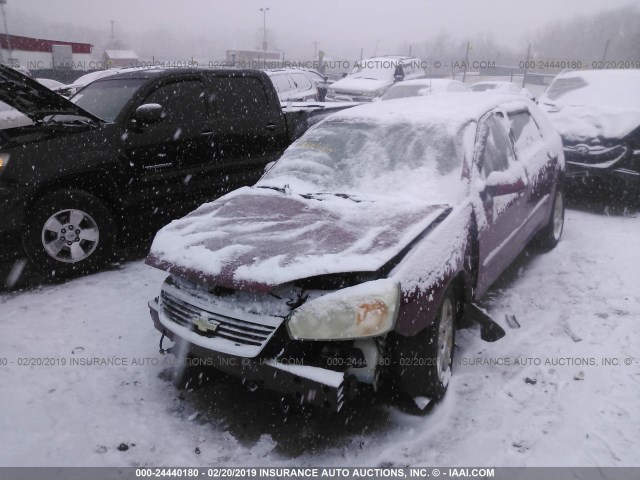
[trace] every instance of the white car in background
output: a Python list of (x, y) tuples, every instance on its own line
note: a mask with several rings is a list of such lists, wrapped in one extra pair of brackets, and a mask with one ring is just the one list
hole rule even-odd
[(478, 92), (488, 92), (493, 93), (522, 95), (533, 101), (535, 97), (527, 88), (519, 86), (513, 82), (507, 81), (482, 81), (473, 84), (471, 87), (471, 91)]
[(317, 101), (321, 100), (319, 89), (320, 81), (324, 79), (320, 74), (310, 71), (298, 69), (272, 69), (264, 71), (271, 79), (277, 92), (281, 102), (296, 101), (296, 102)]
[(394, 85), (379, 99), (384, 101), (402, 98), (421, 96), (444, 92), (466, 92), (470, 91), (469, 87), (462, 82), (457, 80), (447, 79), (419, 79), (404, 81)]
[(354, 67), (348, 75), (332, 84), (328, 89), (326, 100), (332, 101), (370, 102), (381, 96), (396, 83), (409, 80), (424, 78), (427, 74), (422, 67), (422, 63), (418, 58), (398, 56), (381, 56), (357, 61)]

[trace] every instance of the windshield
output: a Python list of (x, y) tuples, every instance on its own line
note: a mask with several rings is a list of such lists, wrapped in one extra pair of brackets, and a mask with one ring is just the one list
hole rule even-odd
[(376, 80), (393, 80), (393, 76), (396, 66), (396, 62), (390, 60), (374, 59), (370, 59), (357, 62), (349, 74), (350, 77), (355, 78), (364, 78)]
[(84, 88), (71, 98), (71, 101), (83, 109), (108, 122), (113, 122), (126, 104), (145, 81), (144, 79), (111, 79), (105, 80), (95, 81)]
[(484, 83), (486, 84), (476, 84), (471, 86), (471, 90), (477, 92), (485, 91), (490, 90), (497, 88), (498, 84), (488, 84)]
[(640, 108), (640, 76), (610, 73), (609, 75), (577, 75), (569, 77), (558, 78), (554, 81), (541, 99), (542, 103), (554, 105), (581, 105), (604, 106), (627, 108)]
[(410, 97), (418, 96), (420, 91), (424, 89), (428, 91), (431, 88), (427, 85), (407, 85), (399, 84), (394, 86), (386, 93), (381, 97), (381, 100), (389, 100)]
[(432, 203), (448, 203), (461, 189), (461, 167), (464, 156), (460, 141), (439, 124), (394, 123), (390, 124), (359, 121), (334, 120), (324, 122), (312, 129), (286, 150), (284, 154), (276, 164), (261, 180), (257, 185), (291, 189), (297, 193), (337, 193), (363, 195), (407, 194), (413, 196), (427, 196)]

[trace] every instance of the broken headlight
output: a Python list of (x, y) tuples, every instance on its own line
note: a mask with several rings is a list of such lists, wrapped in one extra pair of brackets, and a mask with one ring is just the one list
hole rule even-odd
[(400, 283), (385, 279), (368, 282), (336, 291), (310, 301), (297, 308), (292, 314), (287, 324), (290, 335), (293, 339), (322, 340), (341, 340), (379, 336), (388, 332), (394, 327), (401, 299)]

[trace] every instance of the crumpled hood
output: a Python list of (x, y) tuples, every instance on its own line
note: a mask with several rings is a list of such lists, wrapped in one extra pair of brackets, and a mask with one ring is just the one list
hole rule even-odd
[(364, 92), (376, 92), (391, 85), (393, 81), (387, 80), (379, 80), (363, 78), (357, 78), (347, 77), (333, 83), (330, 88), (335, 91), (345, 91), (357, 93)]
[(550, 120), (560, 134), (565, 144), (569, 143), (586, 142), (597, 138), (602, 139), (621, 139), (640, 126), (640, 110), (632, 108), (627, 108), (596, 106), (585, 106), (577, 105), (574, 106), (546, 107), (548, 116)]
[(147, 260), (148, 264), (200, 283), (259, 291), (270, 291), (273, 287), (295, 280), (326, 274), (357, 272), (375, 272), (396, 256), (446, 210), (447, 206), (414, 204), (379, 200), (355, 202), (350, 199), (326, 195), (308, 198), (295, 194), (288, 195), (273, 190), (245, 187), (200, 208), (183, 218), (173, 222), (157, 233)]
[(36, 81), (11, 68), (0, 65), (0, 100), (37, 122), (48, 116), (56, 114), (75, 115), (91, 119), (98, 122), (102, 122), (102, 120)]

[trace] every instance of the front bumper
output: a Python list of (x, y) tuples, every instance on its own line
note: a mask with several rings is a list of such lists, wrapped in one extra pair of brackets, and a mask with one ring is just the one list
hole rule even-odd
[(378, 97), (370, 96), (365, 96), (349, 93), (328, 92), (325, 98), (325, 101), (336, 102), (357, 102), (364, 103), (371, 102)]
[(590, 146), (583, 144), (577, 145), (565, 145), (564, 151), (567, 167), (567, 177), (585, 177), (589, 176), (602, 177), (614, 176), (620, 178), (633, 179), (640, 178), (640, 150), (628, 148), (621, 145), (613, 147)]
[(25, 205), (27, 205), (32, 193), (30, 189), (0, 186), (0, 243), (4, 246), (0, 252), (0, 261), (8, 261), (24, 255), (21, 240), (21, 234), (25, 216)]
[(156, 329), (171, 339), (177, 346), (178, 350), (188, 352), (199, 359), (198, 364), (212, 367), (231, 375), (241, 378), (251, 387), (261, 387), (278, 393), (298, 404), (307, 404), (322, 407), (338, 413), (347, 401), (356, 395), (358, 382), (354, 376), (339, 372), (322, 368), (298, 364), (297, 359), (271, 358), (260, 357), (252, 358), (234, 355), (211, 350), (186, 339), (188, 330), (182, 326), (169, 324), (170, 320), (165, 318), (157, 298), (149, 302), (150, 313)]

